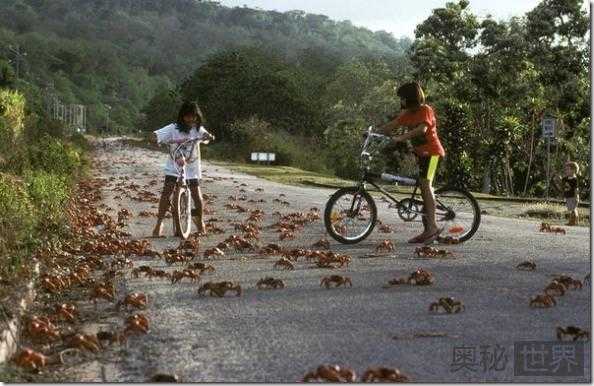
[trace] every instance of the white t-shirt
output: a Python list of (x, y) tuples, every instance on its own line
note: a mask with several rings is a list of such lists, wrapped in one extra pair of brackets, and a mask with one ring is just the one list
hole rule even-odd
[[(209, 134), (207, 130), (201, 126), (198, 130), (195, 126), (187, 133), (179, 131), (175, 122), (153, 132), (156, 134), (158, 143), (170, 144), (170, 151), (172, 151), (179, 145), (170, 142), (183, 139), (198, 138), (202, 138), (205, 134)], [(183, 153), (185, 154), (186, 158), (192, 161), (186, 164), (186, 179), (201, 179), (201, 161), (199, 143), (191, 143), (184, 145)], [(164, 169), (166, 175), (170, 175), (176, 177), (179, 175), (171, 157), (168, 157)], [(193, 154), (189, 157), (192, 146), (194, 146)]]

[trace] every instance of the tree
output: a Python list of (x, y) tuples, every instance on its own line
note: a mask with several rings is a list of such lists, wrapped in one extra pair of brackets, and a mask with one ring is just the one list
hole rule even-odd
[[(586, 76), (586, 71), (589, 59), (583, 54), (587, 51), (586, 36), (589, 29), (589, 22), (587, 13), (582, 8), (583, 1), (577, 0), (544, 0), (526, 15), (527, 23), (527, 39), (529, 43), (529, 56), (541, 69), (540, 81), (547, 87), (554, 105), (563, 113), (567, 113), (574, 109), (575, 105), (581, 102), (581, 90), (579, 84)], [(585, 116), (576, 116), (569, 114), (569, 126), (576, 127)]]
[(216, 132), (234, 121), (249, 118), (255, 116), (270, 123), (274, 127), (286, 130), (290, 133), (308, 135), (319, 131), (320, 124), (316, 107), (308, 98), (296, 68), (285, 63), (272, 54), (256, 49), (246, 49), (226, 51), (212, 57), (191, 76), (182, 86), (182, 94), (185, 99), (196, 99), (203, 108), (208, 121)]
[[(437, 93), (443, 94), (447, 91), (465, 90), (464, 79), (470, 57), (468, 51), (476, 46), (479, 24), (477, 18), (467, 10), (469, 2), (465, 0), (461, 0), (457, 3), (447, 2), (445, 8), (436, 8), (428, 18), (418, 25), (415, 31), (415, 40), (411, 48), (411, 60), (416, 71), (415, 78), (426, 84), (434, 86)], [(447, 86), (454, 85), (453, 90)]]
[(160, 128), (176, 120), (179, 107), (181, 104), (181, 95), (175, 90), (162, 90), (155, 95), (141, 112), (142, 114), (138, 123), (139, 127), (144, 131), (151, 132)]
[[(10, 44), (23, 46), (28, 55), (23, 64), (26, 68), (21, 77), (27, 82), (44, 86), (49, 83), (60, 83), (56, 96), (62, 101), (98, 106), (104, 103), (115, 106), (126, 106), (122, 112), (117, 107), (113, 115), (115, 125), (132, 129), (140, 111), (151, 99), (163, 83), (180, 84), (217, 51), (255, 45), (266, 51), (276, 51), (278, 57), (290, 65), (300, 65), (303, 73), (289, 76), (292, 82), (299, 82), (304, 91), (310, 95), (321, 95), (321, 85), (331, 76), (336, 66), (355, 55), (385, 55), (391, 57), (403, 56), (399, 41), (388, 35), (377, 36), (370, 31), (350, 26), (347, 33), (354, 39), (342, 41), (337, 39), (341, 27), (324, 15), (309, 15), (299, 11), (282, 13), (250, 9), (246, 7), (229, 8), (212, 1), (180, 0), (106, 0), (98, 2), (83, 0), (0, 0), (0, 39), (4, 44), (0, 54), (13, 60), (5, 48)], [(101, 114), (93, 112), (89, 116), (89, 125), (94, 126), (103, 124)], [(310, 49), (318, 51), (309, 63), (302, 61), (301, 53)]]
[(13, 87), (15, 79), (15, 73), (11, 65), (7, 61), (0, 58), (0, 88), (9, 88)]
[(470, 184), (472, 180), (472, 154), (469, 146), (472, 141), (473, 132), (470, 117), (470, 111), (468, 104), (462, 104), (453, 99), (445, 99), (436, 107), (441, 117), (440, 122), (440, 138), (447, 153), (444, 159), (444, 167), (440, 168), (440, 172), (447, 184), (467, 188)]

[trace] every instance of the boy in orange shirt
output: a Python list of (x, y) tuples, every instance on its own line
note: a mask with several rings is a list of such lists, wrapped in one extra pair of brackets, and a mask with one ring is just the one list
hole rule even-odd
[(438, 238), (442, 230), (437, 226), (435, 218), (435, 198), (433, 192), (432, 183), (439, 160), (445, 153), (437, 134), (436, 119), (432, 108), (426, 104), (423, 90), (416, 81), (402, 85), (397, 91), (397, 95), (400, 97), (402, 112), (397, 118), (379, 128), (386, 135), (391, 136), (394, 129), (400, 127), (405, 127), (410, 130), (403, 134), (391, 137), (394, 142), (402, 142), (410, 139), (416, 152), (420, 170), (419, 182), (424, 203), (425, 218), (423, 222), (424, 228), (423, 233), (409, 240), (408, 243), (428, 243)]

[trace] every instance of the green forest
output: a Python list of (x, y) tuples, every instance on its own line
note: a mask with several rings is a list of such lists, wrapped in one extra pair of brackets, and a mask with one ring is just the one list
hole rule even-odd
[[(384, 122), (400, 112), (394, 88), (406, 81), (419, 80), (437, 114), (438, 129), (447, 153), (437, 180), (455, 182), (477, 191), (513, 196), (544, 196), (546, 183), (546, 144), (541, 135), (540, 120), (547, 115), (557, 118), (557, 138), (551, 144), (551, 170), (557, 175), (566, 159), (576, 160), (582, 169), (582, 196), (587, 199), (590, 128), (588, 16), (579, 0), (544, 0), (525, 15), (507, 20), (478, 17), (469, 10), (469, 1), (445, 2), (416, 27), (414, 40), (356, 27), (347, 21), (337, 22), (325, 16), (293, 11), (284, 13), (223, 6), (215, 2), (192, 0), (5, 0), (0, 3), (0, 87), (18, 90), (26, 98), (29, 111), (37, 115), (48, 136), (59, 131), (46, 114), (48, 97), (87, 106), (89, 130), (102, 134), (150, 132), (172, 121), (182, 99), (196, 99), (204, 111), (208, 126), (217, 136), (217, 143), (209, 147), (207, 156), (245, 162), (251, 151), (275, 151), (278, 163), (348, 178), (357, 176), (357, 153), (363, 127)], [(404, 147), (387, 147), (376, 166), (413, 174), (414, 162)]]

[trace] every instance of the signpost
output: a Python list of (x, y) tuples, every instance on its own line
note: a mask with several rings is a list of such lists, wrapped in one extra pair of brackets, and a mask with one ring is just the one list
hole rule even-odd
[(542, 135), (545, 139), (547, 144), (547, 165), (546, 182), (547, 180), (546, 187), (546, 199), (549, 199), (550, 172), (550, 145), (551, 139), (555, 139), (555, 125), (556, 121), (555, 118), (550, 117), (546, 117), (541, 121), (542, 131)]

